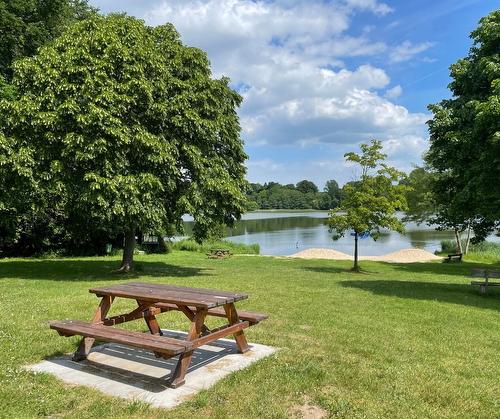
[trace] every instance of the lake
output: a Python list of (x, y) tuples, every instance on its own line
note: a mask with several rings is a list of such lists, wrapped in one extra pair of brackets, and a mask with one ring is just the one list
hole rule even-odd
[[(264, 255), (289, 255), (310, 248), (331, 248), (349, 254), (353, 253), (354, 239), (348, 234), (337, 241), (333, 241), (326, 222), (328, 215), (328, 211), (309, 211), (299, 212), (277, 211), (257, 211), (244, 214), (233, 229), (226, 229), (226, 239), (239, 243), (252, 244), (257, 242), (260, 246), (260, 253)], [(406, 226), (406, 234), (402, 235), (396, 232), (384, 231), (376, 242), (370, 238), (364, 239), (359, 242), (360, 255), (372, 256), (384, 254), (411, 247), (421, 248), (433, 252), (440, 249), (440, 240), (454, 239), (453, 231), (437, 231), (428, 226), (409, 223)], [(192, 229), (192, 222), (190, 218), (185, 218), (186, 233), (189, 235)]]

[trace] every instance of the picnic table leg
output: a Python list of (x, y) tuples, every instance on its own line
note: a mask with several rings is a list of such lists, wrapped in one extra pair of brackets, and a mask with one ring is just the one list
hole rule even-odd
[[(114, 296), (103, 296), (93, 317), (92, 323), (98, 323), (104, 320), (109, 310), (114, 299)], [(76, 362), (86, 359), (90, 351), (95, 339), (90, 337), (84, 337), (81, 341), (77, 350), (74, 354), (72, 358)]]
[[(229, 304), (225, 304), (224, 307), (229, 324), (231, 325), (239, 323), (239, 317), (235, 307), (234, 302)], [(234, 334), (235, 340), (240, 353), (244, 353), (248, 351), (249, 347), (245, 336), (243, 331), (241, 330)]]
[[(191, 322), (192, 322), (195, 316), (195, 312), (192, 311), (189, 307), (181, 305), (178, 305), (179, 309), (186, 315)], [(210, 333), (211, 332), (209, 328), (204, 324), (202, 325), (202, 329), (201, 331), (202, 335), (206, 335)]]
[[(185, 383), (185, 375), (188, 369), (192, 359), (193, 354), (193, 350), (181, 354), (169, 385), (173, 388), (177, 388)], [(204, 309), (197, 309), (191, 321), (190, 329), (187, 338), (188, 341), (193, 340), (199, 337), (202, 333), (205, 318), (207, 315), (208, 310)]]
[[(147, 325), (152, 335), (157, 335), (162, 336), (163, 334), (157, 320), (155, 316), (155, 310), (153, 307), (149, 307), (143, 311), (143, 315)], [(155, 357), (157, 358), (161, 358), (165, 355), (159, 352), (154, 352)]]

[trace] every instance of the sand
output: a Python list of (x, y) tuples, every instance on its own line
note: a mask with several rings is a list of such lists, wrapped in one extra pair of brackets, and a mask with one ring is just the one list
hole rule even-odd
[[(436, 260), (441, 260), (442, 258), (422, 249), (412, 248), (401, 250), (387, 254), (378, 256), (360, 256), (359, 259), (362, 260), (381, 261), (388, 262), (403, 263), (426, 262)], [(353, 256), (332, 249), (320, 248), (312, 248), (297, 253), (290, 256), (291, 257), (309, 259), (324, 259), (347, 260), (352, 260)]]

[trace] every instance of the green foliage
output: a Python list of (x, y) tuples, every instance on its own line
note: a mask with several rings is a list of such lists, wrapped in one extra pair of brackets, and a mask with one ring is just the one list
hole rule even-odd
[(444, 100), (437, 104), (428, 106), (434, 115), (429, 124), (431, 146), (426, 156), (426, 161), (437, 177), (433, 187), (437, 205), (437, 216), (434, 221), (445, 227), (452, 227), (459, 231), (464, 230), (470, 223), (478, 240), (484, 239), (488, 233), (500, 225), (500, 189), (497, 185), (500, 174), (500, 70), (500, 10), (496, 10), (489, 15), (481, 19), (478, 28), (470, 34), (473, 42), (469, 55), (451, 66), (452, 81), (449, 86), (454, 98)]
[(312, 181), (306, 180), (302, 180), (297, 183), (295, 187), (298, 191), (303, 193), (305, 194), (310, 193), (314, 193), (318, 192), (318, 188)]
[(173, 249), (178, 250), (196, 252), (201, 252), (205, 253), (210, 251), (212, 249), (228, 249), (234, 254), (260, 254), (260, 248), (258, 244), (253, 244), (249, 245), (241, 243), (237, 243), (227, 240), (208, 240), (200, 243), (192, 239), (184, 239), (179, 241), (173, 242)]
[(358, 269), (357, 262), (357, 249), (358, 235), (368, 231), (375, 241), (379, 236), (381, 227), (404, 233), (404, 224), (396, 216), (396, 210), (406, 210), (407, 206), (405, 196), (405, 192), (408, 188), (400, 183), (395, 183), (402, 179), (404, 174), (389, 166), (385, 163), (386, 155), (381, 152), (382, 146), (380, 141), (374, 140), (369, 144), (361, 144), (361, 155), (351, 152), (345, 154), (346, 161), (356, 163), (360, 166), (361, 174), (358, 181), (346, 184), (343, 189), (343, 199), (339, 207), (334, 211), (330, 211), (329, 225), (335, 241), (344, 236), (346, 232), (352, 230), (355, 234), (355, 252), (354, 269)]
[(432, 191), (432, 183), (435, 175), (422, 167), (417, 167), (410, 172), (408, 176), (402, 179), (400, 183), (407, 187), (405, 194), (407, 205), (405, 220), (413, 221), (419, 223), (420, 223), (430, 220), (435, 213), (436, 208), (434, 195)]
[(326, 194), (325, 198), (326, 200), (325, 206), (329, 209), (335, 208), (339, 206), (342, 199), (342, 190), (338, 184), (335, 180), (327, 180), (324, 190)]
[[(282, 185), (276, 182), (270, 182), (263, 185), (256, 183), (250, 184), (250, 188), (247, 194), (248, 201), (247, 210), (266, 209), (311, 209), (326, 210), (334, 208), (338, 205), (341, 198), (337, 182), (330, 180), (325, 188), (325, 192), (319, 192), (317, 187), (312, 181), (304, 180), (294, 184)], [(330, 183), (331, 189), (327, 188)], [(337, 190), (334, 187), (336, 184)]]
[(0, 74), (9, 82), (12, 76), (12, 63), (17, 59), (34, 55), (39, 48), (63, 33), (68, 26), (76, 21), (86, 18), (95, 13), (95, 9), (88, 5), (87, 0), (52, 0), (48, 1), (38, 0), (0, 0), (0, 32), (1, 36), (0, 49)]
[(105, 17), (96, 16), (71, 26), (61, 37), (41, 48), (36, 56), (15, 62), (13, 82), (18, 92), (17, 99), (0, 101), (0, 132), (0, 175), (11, 188), (0, 191), (0, 212), (3, 220), (7, 219), (17, 226), (28, 208), (55, 209), (70, 224), (81, 218), (95, 229), (115, 233), (127, 231), (161, 231), (173, 225), (179, 225), (183, 214), (192, 214), (196, 221), (193, 233), (199, 240), (209, 235), (215, 225), (231, 225), (244, 209), (246, 184), (244, 162), (246, 158), (239, 135), (240, 129), (236, 109), (242, 98), (229, 87), (229, 79), (212, 79), (208, 59), (203, 51), (183, 45), (171, 24), (150, 28), (143, 21), (119, 15)]

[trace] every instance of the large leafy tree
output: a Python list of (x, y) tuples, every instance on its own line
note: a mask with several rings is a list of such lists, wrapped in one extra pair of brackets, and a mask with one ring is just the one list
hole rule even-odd
[(382, 153), (382, 146), (380, 141), (374, 140), (369, 144), (361, 144), (361, 154), (350, 152), (345, 154), (346, 161), (351, 162), (359, 166), (361, 172), (357, 181), (346, 184), (343, 189), (343, 200), (338, 208), (330, 212), (329, 225), (331, 230), (334, 234), (332, 239), (336, 240), (345, 235), (346, 232), (351, 231), (354, 237), (354, 271), (359, 271), (358, 252), (358, 240), (361, 235), (368, 234), (375, 240), (379, 237), (381, 227), (404, 233), (404, 224), (396, 215), (396, 210), (406, 210), (405, 192), (407, 188), (399, 182), (405, 174), (385, 164), (386, 155)]
[(12, 75), (12, 63), (17, 59), (34, 55), (38, 48), (57, 37), (72, 23), (78, 20), (84, 19), (95, 13), (95, 9), (89, 6), (86, 0), (0, 0), (0, 75), (8, 82)]
[(195, 219), (194, 235), (201, 240), (215, 226), (232, 223), (243, 212), (245, 201), (245, 156), (236, 109), (242, 98), (229, 87), (229, 79), (212, 79), (208, 58), (203, 51), (183, 45), (171, 24), (150, 28), (143, 21), (119, 15), (105, 17), (96, 16), (75, 25), (49, 45), (41, 48), (36, 56), (16, 62), (13, 81), (18, 92), (17, 100), (1, 102), (3, 136), (0, 140), (4, 157), (0, 169), (11, 176), (10, 193), (0, 195), (3, 209), (16, 208), (15, 192), (23, 189), (37, 197), (36, 205), (54, 208), (96, 228), (122, 231), (126, 240), (121, 269), (125, 271), (131, 268), (137, 231), (159, 232), (180, 223), (182, 214), (191, 213)]
[(452, 82), (448, 85), (454, 97), (428, 107), (433, 113), (433, 118), (428, 123), (430, 131), (430, 149), (426, 156), (426, 161), (435, 174), (436, 178), (433, 187), (436, 203), (436, 221), (443, 227), (453, 227), (457, 233), (471, 226), (476, 236), (475, 240), (484, 239), (488, 233), (499, 226), (500, 218), (500, 189), (497, 184), (500, 177), (500, 9), (481, 19), (478, 27), (471, 35), (473, 43), (468, 55), (451, 66)]

